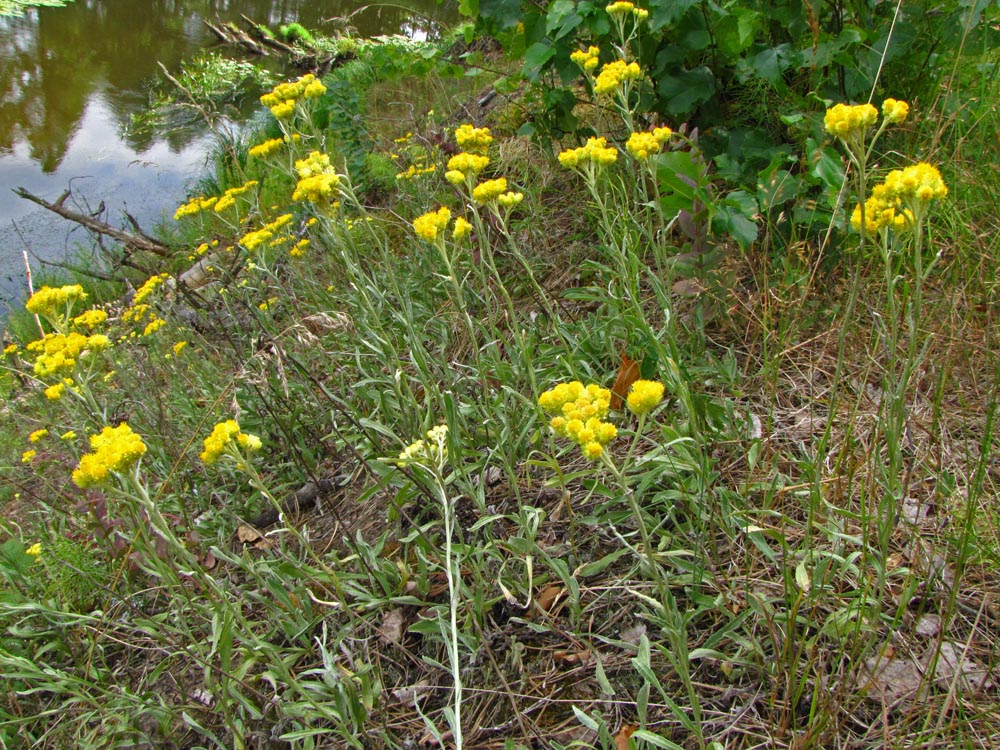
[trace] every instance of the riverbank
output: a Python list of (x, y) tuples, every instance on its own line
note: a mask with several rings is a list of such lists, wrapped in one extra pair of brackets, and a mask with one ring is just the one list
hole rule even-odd
[[(947, 121), (921, 98), (854, 106), (786, 95), (788, 130), (703, 127), (723, 104), (672, 121), (648, 50), (674, 37), (662, 14), (618, 3), (584, 13), (556, 3), (542, 18), (526, 3), (517, 19), (487, 13), (438, 44), (386, 38), (325, 75), (294, 77), (263, 96), (267, 127), (231, 152), (174, 213), (177, 256), (136, 281), (134, 295), (98, 308), (73, 284), (46, 291), (28, 303), (50, 334), (39, 342), (33, 333), (4, 350), (4, 417), (18, 429), (5, 443), (3, 592), (0, 665), (9, 678), (0, 705), (0, 731), (8, 742), (100, 748), (118, 742), (164, 747), (537, 747), (790, 748), (931, 746), (947, 728), (951, 746), (978, 748), (996, 729), (992, 590), (996, 587), (996, 332), (992, 319), (996, 254), (983, 242), (996, 214), (987, 160), (924, 147)], [(967, 129), (984, 154), (997, 147), (987, 129)]]

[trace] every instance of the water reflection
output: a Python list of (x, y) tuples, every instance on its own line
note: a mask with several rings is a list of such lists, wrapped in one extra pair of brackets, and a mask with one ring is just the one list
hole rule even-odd
[(182, 61), (217, 43), (202, 19), (240, 22), (241, 14), (272, 27), (295, 20), (322, 33), (334, 33), (340, 26), (330, 19), (347, 17), (359, 36), (404, 33), (434, 36), (436, 19), (447, 23), (457, 19), (453, 2), (439, 8), (437, 0), (398, 0), (391, 5), (364, 6), (355, 0), (76, 0), (63, 8), (39, 8), (19, 18), (0, 18), (0, 232), (0, 328), (7, 305), (25, 297), (23, 249), (31, 253), (36, 272), (42, 259), (61, 260), (77, 246), (91, 244), (78, 228), (13, 195), (10, 188), (21, 186), (52, 201), (72, 184), (82, 210), (105, 203), (109, 222), (118, 222), (126, 210), (148, 228), (171, 213), (183, 196), (185, 183), (198, 174), (208, 142), (199, 132), (128, 133), (132, 115), (148, 107), (150, 82), (159, 74), (158, 61), (175, 74)]
[(119, 133), (123, 133), (131, 115), (147, 105), (146, 84), (158, 73), (157, 62), (175, 70), (182, 59), (191, 57), (214, 40), (201, 20), (219, 18), (238, 21), (241, 14), (271, 26), (296, 20), (309, 28), (332, 28), (334, 19), (349, 16), (359, 35), (366, 36), (423, 28), (430, 32), (428, 19), (438, 14), (436, 0), (411, 0), (404, 5), (376, 6), (358, 13), (359, 2), (312, 2), (301, 0), (78, 0), (63, 8), (41, 8), (19, 18), (0, 20), (0, 152), (11, 153), (20, 141), (29, 144), (30, 157), (48, 174), (58, 169), (90, 99), (98, 92), (114, 115)]

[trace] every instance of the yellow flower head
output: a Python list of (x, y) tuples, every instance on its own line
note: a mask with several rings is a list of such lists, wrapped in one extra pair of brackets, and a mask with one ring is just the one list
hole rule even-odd
[(463, 174), (463, 181), (467, 178), (477, 176), (489, 163), (489, 158), (483, 155), (466, 152), (462, 152), (450, 158), (447, 164), (447, 170), (446, 177), (451, 181), (448, 177), (448, 173), (453, 172), (458, 172)]
[(882, 110), (884, 118), (889, 122), (895, 124), (903, 122), (909, 114), (909, 106), (907, 102), (888, 98), (882, 103)]
[(579, 444), (585, 455), (596, 460), (603, 452), (603, 447), (617, 436), (617, 428), (613, 424), (603, 421), (610, 407), (611, 391), (594, 384), (584, 386), (579, 380), (559, 384), (541, 394), (537, 402), (544, 411), (554, 416), (548, 422), (556, 434), (570, 439)]
[(608, 4), (605, 9), (608, 14), (614, 16), (623, 16), (633, 12), (635, 8), (633, 2), (621, 1)]
[(648, 413), (662, 401), (665, 388), (663, 383), (656, 381), (643, 380), (639, 379), (632, 384), (627, 399), (629, 409), (638, 416)]
[(45, 389), (44, 393), (47, 399), (53, 401), (57, 401), (63, 396), (67, 386), (62, 382), (53, 385)]
[(75, 317), (72, 322), (75, 327), (93, 329), (105, 322), (108, 316), (104, 310), (96, 309), (90, 309), (80, 315)]
[(248, 155), (253, 158), (263, 159), (275, 153), (285, 146), (285, 142), (284, 138), (274, 138), (265, 141), (253, 147), (248, 150)]
[(663, 145), (673, 132), (668, 128), (658, 128), (651, 132), (633, 132), (629, 137), (626, 143), (626, 149), (635, 159), (642, 161), (660, 152)]
[(489, 128), (476, 128), (469, 124), (463, 124), (455, 130), (455, 139), (457, 144), (463, 151), (479, 155), (486, 155), (493, 140)]
[(72, 474), (73, 482), (82, 489), (103, 484), (107, 482), (111, 473), (121, 473), (136, 463), (145, 453), (147, 449), (141, 437), (132, 431), (126, 423), (122, 423), (115, 427), (106, 426), (99, 434), (90, 436), (91, 453), (82, 456), (76, 469)]
[(458, 217), (455, 219), (452, 236), (456, 240), (460, 240), (464, 239), (470, 235), (473, 226), (463, 217)]
[(44, 286), (33, 294), (25, 304), (26, 309), (31, 313), (48, 317), (54, 317), (66, 315), (75, 302), (85, 300), (88, 296), (84, 291), (82, 286), (78, 284), (61, 286), (56, 288)]
[(616, 149), (607, 145), (606, 137), (590, 137), (584, 146), (563, 151), (558, 156), (561, 165), (568, 168), (580, 168), (589, 164), (597, 166), (609, 166), (616, 162), (618, 154)]
[(438, 467), (442, 466), (448, 454), (446, 442), (448, 429), (447, 425), (437, 425), (426, 432), (426, 439), (420, 439), (412, 443), (401, 452), (397, 459), (397, 466), (402, 468), (414, 463), (425, 464), (432, 464)]
[(847, 140), (862, 136), (864, 132), (876, 123), (878, 116), (878, 111), (872, 104), (848, 105), (840, 103), (827, 110), (824, 119), (824, 124), (827, 131), (833, 135), (843, 140)]
[(255, 435), (243, 433), (235, 420), (227, 420), (216, 425), (210, 435), (204, 439), (204, 449), (200, 455), (201, 460), (208, 465), (216, 463), (221, 457), (234, 447), (243, 449), (249, 452), (255, 452), (261, 448), (262, 444), (260, 438)]
[(640, 66), (635, 61), (628, 63), (624, 60), (618, 59), (604, 65), (596, 79), (594, 86), (595, 93), (599, 95), (608, 95), (616, 93), (623, 83), (641, 79), (642, 73)]
[(505, 178), (500, 178), (492, 180), (484, 181), (475, 187), (472, 192), (472, 196), (475, 201), (480, 204), (485, 204), (498, 198), (508, 190), (507, 182)]
[(589, 73), (596, 69), (599, 64), (600, 48), (596, 46), (589, 46), (587, 50), (577, 50), (570, 54), (571, 60)]
[(37, 451), (33, 449), (30, 449), (23, 452), (21, 458), (21, 463), (30, 463), (37, 455)]
[(35, 431), (30, 434), (28, 439), (30, 443), (37, 443), (49, 434), (48, 430), (43, 428)]
[(41, 543), (37, 542), (25, 550), (25, 553), (36, 558), (40, 556), (42, 551), (42, 547)]
[(413, 222), (414, 231), (420, 237), (430, 242), (435, 242), (444, 232), (451, 218), (451, 211), (446, 207), (442, 207), (435, 211), (426, 213), (416, 218)]

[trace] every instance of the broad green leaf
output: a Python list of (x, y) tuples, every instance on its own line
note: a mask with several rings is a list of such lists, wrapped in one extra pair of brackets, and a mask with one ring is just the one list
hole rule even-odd
[(683, 115), (688, 114), (698, 105), (710, 99), (716, 92), (714, 76), (711, 70), (705, 65), (691, 70), (678, 72), (662, 77), (658, 86), (658, 92), (666, 104), (667, 111), (674, 115)]

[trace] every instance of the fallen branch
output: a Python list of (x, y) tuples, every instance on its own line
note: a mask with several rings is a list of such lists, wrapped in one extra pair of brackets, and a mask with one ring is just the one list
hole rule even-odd
[(71, 193), (68, 189), (54, 202), (47, 201), (31, 193), (21, 186), (13, 190), (19, 197), (29, 200), (62, 217), (78, 224), (95, 234), (107, 236), (133, 249), (148, 252), (161, 257), (170, 257), (174, 253), (170, 247), (143, 234), (135, 234), (114, 227), (89, 215), (83, 214), (66, 207), (64, 203)]

